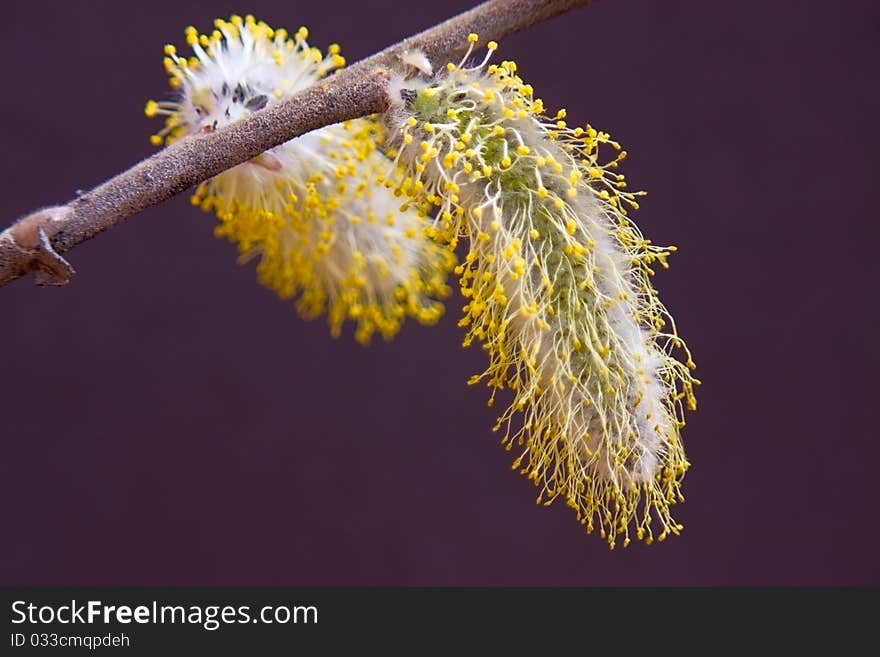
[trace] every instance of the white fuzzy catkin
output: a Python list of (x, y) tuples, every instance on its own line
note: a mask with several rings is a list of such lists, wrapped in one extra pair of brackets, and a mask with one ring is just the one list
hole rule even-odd
[[(447, 295), (446, 278), (455, 258), (425, 236), (426, 221), (414, 211), (400, 211), (400, 201), (375, 179), (387, 170), (390, 161), (376, 147), (383, 137), (381, 125), (373, 119), (360, 119), (322, 128), (280, 145), (201, 184), (193, 197), (193, 203), (216, 214), (220, 222), (216, 233), (237, 242), (243, 256), (259, 255), (259, 280), (283, 297), (296, 297), (299, 312), (308, 319), (327, 311), (332, 334), (337, 335), (346, 319), (357, 322), (355, 337), (366, 344), (376, 330), (387, 339), (397, 333), (405, 316), (433, 324), (443, 312), (439, 299)], [(166, 46), (165, 66), (179, 99), (165, 102), (148, 101), (146, 115), (165, 115), (167, 125), (152, 139), (157, 145), (196, 132), (208, 132), (259, 110), (310, 85), (345, 63), (338, 45), (331, 45), (326, 55), (306, 42), (308, 31), (301, 27), (292, 37), (251, 17), (233, 16), (228, 20), (217, 19), (213, 33), (201, 36), (194, 28), (186, 28), (186, 39), (194, 54), (188, 58), (179, 56), (173, 46)]]

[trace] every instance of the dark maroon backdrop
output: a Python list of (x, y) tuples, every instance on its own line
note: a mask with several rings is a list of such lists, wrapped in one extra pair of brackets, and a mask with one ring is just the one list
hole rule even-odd
[[(498, 446), (484, 392), (464, 384), (485, 363), (481, 351), (461, 349), (457, 298), (439, 327), (408, 326), (394, 342), (361, 348), (347, 334), (334, 342), (321, 320), (309, 323), (254, 282), (253, 268), (236, 265), (233, 246), (212, 237), (213, 221), (179, 197), (76, 249), (70, 256), (79, 273), (66, 289), (38, 289), (25, 280), (0, 290), (0, 526), (0, 584), (607, 585), (880, 584), (878, 503), (878, 306), (870, 285), (878, 279), (876, 207), (869, 203), (868, 187), (878, 173), (880, 97), (877, 76), (880, 11), (873, 2), (736, 2), (607, 0), (502, 41), (501, 58), (513, 58), (550, 107), (566, 106), (573, 121), (588, 121), (620, 138), (632, 154), (625, 167), (631, 182), (650, 191), (639, 221), (649, 238), (681, 248), (656, 284), (694, 352), (703, 386), (684, 435), (693, 468), (684, 481), (687, 501), (676, 510), (686, 532), (663, 544), (614, 552), (582, 530), (566, 507), (536, 508), (532, 484), (510, 470), (510, 456)], [(160, 50), (190, 23), (206, 30), (215, 16), (250, 11), (274, 25), (309, 26), (316, 46), (339, 40), (351, 61), (471, 5), (464, 0), (340, 2), (163, 2), (15, 3), (6, 8), (0, 50), (5, 66), (2, 112), (2, 222), (45, 203), (62, 201), (152, 152), (143, 101), (166, 92)]]

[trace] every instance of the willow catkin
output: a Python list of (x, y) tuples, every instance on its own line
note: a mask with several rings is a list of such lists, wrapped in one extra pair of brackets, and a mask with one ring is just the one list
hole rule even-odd
[[(443, 310), (440, 300), (448, 294), (446, 278), (454, 262), (453, 256), (425, 236), (425, 220), (414, 211), (401, 211), (399, 201), (374, 179), (388, 169), (389, 161), (376, 145), (383, 139), (382, 126), (373, 119), (360, 119), (322, 128), (282, 144), (199, 185), (192, 199), (195, 204), (219, 217), (218, 234), (237, 242), (243, 257), (259, 256), (258, 279), (283, 297), (295, 297), (300, 314), (310, 319), (326, 311), (332, 334), (338, 335), (346, 319), (356, 321), (355, 337), (366, 344), (376, 331), (388, 339), (398, 331), (406, 315), (428, 324), (436, 322)], [(192, 56), (178, 56), (175, 46), (165, 46), (165, 66), (177, 96), (174, 100), (146, 103), (147, 116), (164, 115), (166, 126), (151, 138), (156, 145), (196, 132), (208, 132), (257, 111), (308, 86), (345, 63), (338, 45), (331, 45), (326, 54), (308, 44), (305, 27), (291, 36), (283, 29), (275, 30), (251, 17), (233, 16), (228, 20), (217, 19), (212, 33), (200, 34), (192, 26), (185, 31)]]
[[(565, 110), (548, 119), (541, 102), (517, 74), (514, 62), (486, 66), (497, 45), (490, 41), (486, 59), (474, 66), (450, 63), (436, 75), (392, 78), (388, 93), (392, 106), (385, 117), (398, 168), (392, 185), (426, 216), (437, 215), (429, 234), (453, 251), (463, 236), (468, 241), (466, 261), (456, 269), (466, 303), (460, 324), (467, 329), (465, 346), (477, 340), (489, 354), (489, 367), (470, 382), (485, 381), (493, 390), (510, 389), (513, 399), (496, 424), (508, 449), (519, 449), (513, 465), (540, 487), (538, 503), (549, 504), (559, 496), (566, 500), (590, 532), (597, 528), (611, 546), (630, 543), (630, 530), (649, 543), (681, 530), (669, 508), (681, 499), (680, 484), (688, 465), (680, 438), (684, 407), (695, 408), (691, 357), (651, 282), (654, 265), (667, 266), (667, 257), (675, 248), (652, 246), (628, 217), (641, 193), (628, 192), (618, 166), (626, 154), (608, 134), (588, 126), (571, 128), (565, 123)], [(609, 162), (600, 163), (600, 149), (616, 153)]]

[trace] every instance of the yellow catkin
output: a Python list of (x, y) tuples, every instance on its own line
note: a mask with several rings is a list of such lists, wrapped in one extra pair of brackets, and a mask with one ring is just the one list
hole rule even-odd
[[(626, 154), (610, 136), (589, 126), (569, 128), (564, 110), (549, 118), (532, 88), (517, 75), (514, 62), (466, 64), (477, 38), (470, 36), (471, 49), (460, 63), (443, 66), (434, 77), (393, 78), (388, 91), (394, 104), (386, 116), (393, 147), (397, 148), (396, 189), (427, 213), (436, 211), (435, 235), (453, 250), (462, 236), (470, 246), (464, 262), (456, 268), (466, 303), (460, 324), (467, 331), (463, 344), (480, 343), (489, 355), (489, 367), (470, 382), (484, 381), (495, 391), (508, 389), (514, 398), (496, 423), (506, 448), (518, 451), (513, 466), (540, 488), (538, 503), (548, 504), (561, 496), (589, 531), (597, 530), (611, 547), (630, 544), (631, 532), (649, 543), (681, 530), (669, 508), (681, 499), (680, 483), (688, 466), (680, 436), (685, 407), (695, 409), (693, 361), (651, 282), (654, 266), (665, 266), (674, 247), (657, 247), (644, 238), (629, 216), (642, 192), (629, 192), (617, 167)], [(611, 159), (600, 160), (600, 150), (613, 152)]]
[[(406, 315), (426, 324), (435, 323), (443, 311), (441, 300), (449, 291), (445, 280), (455, 258), (425, 235), (429, 224), (416, 208), (401, 209), (401, 200), (381, 182), (390, 162), (376, 146), (383, 138), (383, 127), (376, 120), (365, 119), (329, 126), (282, 144), (199, 185), (192, 198), (193, 204), (218, 216), (217, 234), (236, 242), (243, 257), (259, 256), (258, 279), (284, 298), (295, 298), (299, 314), (310, 319), (326, 312), (332, 335), (338, 335), (346, 319), (356, 322), (355, 339), (367, 344), (376, 331), (387, 339), (397, 333)], [(290, 96), (346, 63), (337, 44), (331, 45), (325, 54), (307, 43), (308, 30), (301, 28), (291, 35), (248, 16), (233, 16), (228, 20), (218, 19), (208, 35), (188, 27), (184, 35), (193, 55), (186, 59), (172, 45), (165, 48), (165, 67), (178, 100), (146, 102), (146, 116), (163, 116), (166, 124), (151, 140), (158, 145), (196, 132), (210, 132)]]

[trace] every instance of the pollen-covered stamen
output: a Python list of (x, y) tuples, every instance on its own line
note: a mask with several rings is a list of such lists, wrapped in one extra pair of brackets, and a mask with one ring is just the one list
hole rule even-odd
[[(355, 338), (366, 343), (376, 331), (388, 339), (398, 331), (406, 315), (425, 323), (434, 323), (443, 311), (439, 300), (448, 294), (445, 278), (454, 263), (452, 255), (424, 235), (428, 223), (414, 210), (403, 212), (393, 194), (374, 180), (388, 168), (388, 159), (375, 147), (384, 130), (375, 120), (363, 119), (323, 128), (266, 151), (246, 163), (225, 171), (199, 186), (192, 200), (195, 205), (216, 213), (220, 221), (216, 233), (237, 242), (243, 256), (259, 255), (259, 280), (283, 297), (295, 297), (301, 315), (311, 318), (327, 312), (332, 334), (338, 335), (346, 319), (356, 321)], [(147, 116), (165, 116), (166, 126), (151, 139), (158, 144), (196, 132), (208, 132), (266, 107), (310, 85), (345, 63), (338, 45), (331, 45), (326, 54), (307, 44), (308, 31), (303, 27), (291, 36), (283, 29), (274, 30), (251, 16), (233, 16), (228, 20), (217, 19), (214, 31), (206, 35), (187, 27), (186, 40), (194, 55), (182, 58), (172, 45), (165, 48), (165, 65), (179, 100), (146, 103)]]
[[(489, 368), (470, 382), (485, 380), (492, 389), (511, 389), (515, 398), (497, 421), (507, 447), (522, 446), (514, 466), (541, 487), (540, 503), (563, 496), (591, 532), (595, 526), (613, 548), (619, 536), (628, 545), (631, 523), (640, 539), (653, 540), (652, 520), (660, 523), (659, 539), (681, 529), (670, 517), (669, 506), (680, 499), (679, 484), (687, 465), (680, 439), (684, 404), (695, 406), (690, 356), (649, 280), (655, 261), (664, 266), (671, 249), (650, 245), (626, 215), (642, 193), (629, 191), (617, 168), (625, 154), (606, 132), (566, 126), (564, 109), (551, 119), (510, 61), (486, 67), (488, 58), (474, 67), (450, 63), (434, 78), (393, 82), (409, 92), (386, 116), (399, 151), (397, 191), (408, 196), (426, 213), (437, 211), (434, 234), (453, 248), (459, 237), (467, 237), (471, 246), (465, 262), (456, 269), (467, 304), (460, 324), (468, 329), (464, 344), (480, 341), (490, 355)], [(600, 147), (618, 152), (610, 162), (600, 163)], [(673, 358), (674, 351), (686, 355), (686, 365)]]

